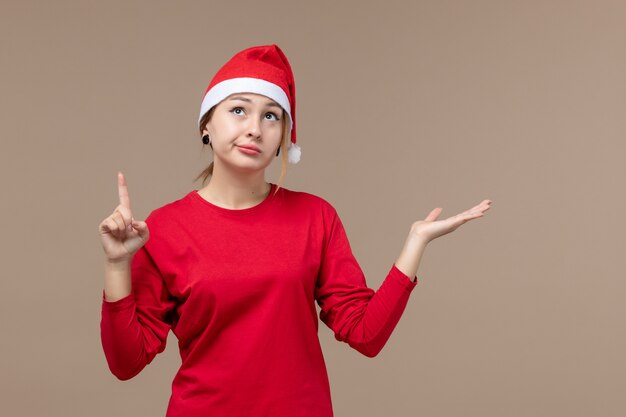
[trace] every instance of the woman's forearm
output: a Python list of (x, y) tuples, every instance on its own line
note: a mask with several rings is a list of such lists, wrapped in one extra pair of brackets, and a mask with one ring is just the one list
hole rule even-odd
[(106, 259), (105, 258), (104, 272), (105, 280), (104, 284), (105, 300), (110, 302), (114, 302), (127, 296), (131, 293), (131, 275), (130, 260), (126, 260), (117, 262), (112, 262)]
[(406, 240), (403, 248), (395, 263), (395, 264), (398, 269), (409, 277), (414, 277), (417, 273), (422, 255), (428, 243), (412, 235), (410, 235)]

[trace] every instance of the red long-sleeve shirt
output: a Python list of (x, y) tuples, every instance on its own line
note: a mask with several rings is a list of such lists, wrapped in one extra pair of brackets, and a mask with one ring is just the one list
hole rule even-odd
[(368, 357), (373, 357), (382, 349), (403, 313), (411, 292), (417, 284), (417, 276), (412, 280), (393, 265), (377, 292), (367, 287), (364, 275), (352, 252), (342, 223), (335, 209), (325, 200), (311, 194), (282, 188), (274, 195), (276, 184), (272, 184), (271, 193), (259, 204), (248, 209), (232, 210), (210, 204), (194, 190), (182, 198), (153, 211), (146, 220), (151, 234), (149, 241), (134, 255), (131, 266), (132, 292), (127, 297), (111, 302), (102, 297), (101, 340), (110, 371), (121, 380), (131, 379), (164, 350), (169, 329), (177, 336), (182, 363), (173, 381), (167, 416), (258, 417), (333, 417), (327, 372), (318, 337), (318, 323), (315, 302), (320, 306), (320, 319), (333, 330), (335, 337)]

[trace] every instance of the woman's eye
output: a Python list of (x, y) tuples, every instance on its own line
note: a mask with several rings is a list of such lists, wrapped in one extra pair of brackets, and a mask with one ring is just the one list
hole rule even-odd
[(239, 107), (236, 107), (231, 110), (231, 112), (233, 112), (235, 114), (239, 115), (243, 114), (243, 108)]
[(271, 112), (268, 112), (266, 115), (266, 117), (269, 116), (273, 117), (268, 120), (279, 120), (276, 114)]

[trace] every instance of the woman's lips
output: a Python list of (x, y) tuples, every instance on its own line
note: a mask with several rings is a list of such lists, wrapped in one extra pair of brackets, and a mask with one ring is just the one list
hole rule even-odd
[(257, 154), (261, 152), (252, 148), (245, 147), (243, 146), (237, 145), (239, 149), (243, 152), (247, 154)]

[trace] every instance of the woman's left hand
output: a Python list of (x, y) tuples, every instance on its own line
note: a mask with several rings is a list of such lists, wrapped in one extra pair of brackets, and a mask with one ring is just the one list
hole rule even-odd
[(424, 220), (416, 221), (411, 227), (410, 237), (417, 239), (425, 244), (439, 237), (449, 233), (455, 230), (460, 226), (470, 220), (483, 216), (486, 211), (491, 207), (491, 200), (484, 200), (474, 207), (456, 215), (443, 220), (435, 221), (442, 212), (442, 208), (436, 208), (432, 210)]

